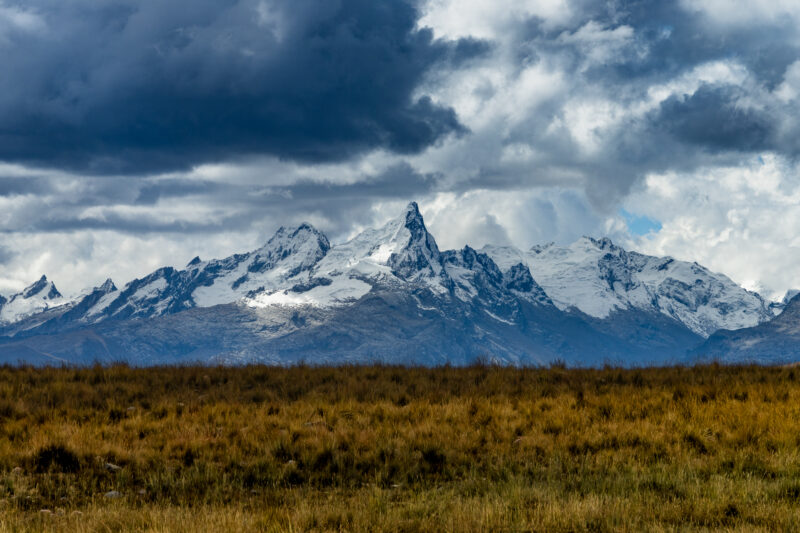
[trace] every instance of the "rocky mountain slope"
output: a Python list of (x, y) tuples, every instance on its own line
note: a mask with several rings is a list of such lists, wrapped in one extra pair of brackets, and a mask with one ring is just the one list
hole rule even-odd
[(786, 305), (782, 313), (770, 321), (757, 326), (733, 331), (721, 330), (713, 334), (700, 346), (691, 352), (691, 358), (702, 361), (718, 361), (732, 363), (788, 364), (800, 361), (800, 295), (795, 294)]

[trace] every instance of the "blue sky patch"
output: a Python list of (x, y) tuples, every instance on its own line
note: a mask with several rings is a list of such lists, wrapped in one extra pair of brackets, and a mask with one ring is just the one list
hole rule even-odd
[(651, 233), (657, 233), (662, 229), (662, 225), (659, 221), (646, 216), (641, 216), (635, 215), (621, 208), (619, 213), (625, 220), (630, 232), (636, 235), (642, 236)]

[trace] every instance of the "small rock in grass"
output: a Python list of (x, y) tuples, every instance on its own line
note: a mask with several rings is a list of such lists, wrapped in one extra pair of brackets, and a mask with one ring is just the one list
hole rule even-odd
[(117, 472), (122, 470), (122, 467), (119, 466), (111, 463), (106, 462), (104, 466), (106, 470), (110, 471), (111, 472)]
[(17, 475), (22, 474), (23, 470), (21, 467), (17, 466), (12, 471), (13, 474)]
[(49, 509), (42, 509), (38, 512), (42, 515), (52, 515), (52, 511)]
[(120, 498), (122, 495), (120, 492), (113, 490), (108, 492), (104, 495), (105, 498), (114, 499)]
[(148, 493), (147, 492), (145, 489), (141, 489), (136, 493), (140, 496), (144, 496)]

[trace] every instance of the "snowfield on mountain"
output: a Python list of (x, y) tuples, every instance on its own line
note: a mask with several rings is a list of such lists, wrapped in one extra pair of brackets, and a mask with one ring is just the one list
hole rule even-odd
[(507, 247), (486, 246), (483, 250), (500, 265), (523, 262), (534, 272), (537, 281), (560, 309), (576, 308), (593, 317), (608, 318), (617, 310), (632, 309), (660, 312), (677, 320), (696, 333), (706, 337), (720, 329), (736, 329), (753, 326), (769, 320), (774, 316), (767, 302), (759, 295), (744, 289), (722, 274), (716, 274), (697, 264), (681, 261), (668, 257), (654, 257), (624, 250), (607, 239), (595, 239), (584, 237), (569, 246), (561, 247), (552, 244), (537, 246), (526, 252)]

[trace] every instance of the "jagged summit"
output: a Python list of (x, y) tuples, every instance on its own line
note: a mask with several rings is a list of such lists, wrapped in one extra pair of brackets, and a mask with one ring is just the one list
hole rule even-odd
[(420, 211), (417, 203), (412, 201), (406, 207), (404, 213), (400, 218), (404, 218), (406, 227), (413, 231), (426, 231), (423, 217)]
[(48, 280), (43, 274), (38, 280), (27, 287), (20, 292), (0, 301), (0, 323), (12, 323), (32, 315), (66, 303), (54, 283)]
[(143, 278), (131, 281), (120, 291), (108, 291), (108, 296), (97, 301), (87, 313), (85, 319), (94, 322), (111, 317), (120, 318), (159, 316), (178, 312), (195, 307), (206, 307), (237, 302), (250, 295), (273, 291), (286, 283), (297, 284), (307, 281), (311, 268), (325, 256), (331, 247), (326, 236), (309, 224), (303, 223), (296, 227), (280, 227), (262, 248), (243, 254), (236, 254), (227, 258), (202, 261), (198, 256), (188, 263), (185, 270), (176, 270), (170, 267), (162, 268)]
[(326, 236), (312, 225), (306, 222), (303, 222), (296, 226), (281, 226), (266, 243), (265, 247), (269, 247), (271, 243), (289, 239), (296, 239), (299, 235), (301, 239), (311, 238), (316, 238), (324, 242), (326, 246), (330, 246)]
[(309, 268), (325, 256), (332, 246), (326, 236), (308, 223), (303, 223), (296, 227), (280, 227), (264, 246), (255, 252), (257, 258), (248, 269), (250, 272), (263, 271), (273, 268), (280, 263), (284, 263), (284, 267), (289, 277)]
[[(397, 243), (400, 247), (393, 250), (388, 262), (397, 276), (407, 280), (413, 279), (423, 276), (437, 276), (441, 274), (441, 254), (433, 236), (428, 232), (417, 204), (413, 202), (406, 207), (404, 225), (397, 230), (392, 239), (392, 244)], [(407, 238), (405, 232), (409, 233)]]
[(529, 261), (524, 252), (512, 246), (504, 246), (486, 245), (479, 252), (484, 254), (491, 258), (503, 275), (506, 288), (528, 295), (531, 300), (546, 305), (553, 305), (552, 301), (543, 288), (537, 283), (529, 266)]
[(51, 299), (61, 298), (62, 296), (53, 283), (49, 281), (45, 275), (42, 275), (40, 279), (23, 290), (21, 294), (23, 298), (27, 299), (43, 293), (43, 298), (53, 300)]
[(104, 292), (112, 292), (117, 290), (117, 288), (111, 278), (107, 278), (103, 284), (99, 286), (99, 290), (103, 291)]
[(416, 203), (411, 202), (400, 215), (377, 229), (367, 229), (348, 241), (332, 248), (327, 256), (320, 263), (317, 270), (320, 274), (337, 275), (348, 269), (356, 275), (371, 277), (378, 276), (392, 276), (407, 281), (421, 281), (425, 279), (440, 276), (442, 271), (441, 254), (433, 236), (428, 232), (421, 214)]
[(416, 202), (411, 202), (400, 216), (390, 221), (378, 230), (378, 239), (383, 243), (390, 243), (395, 247), (394, 251), (398, 252), (405, 248), (422, 248), (428, 251), (430, 255), (438, 258), (440, 252), (433, 236), (428, 232), (423, 218)]

